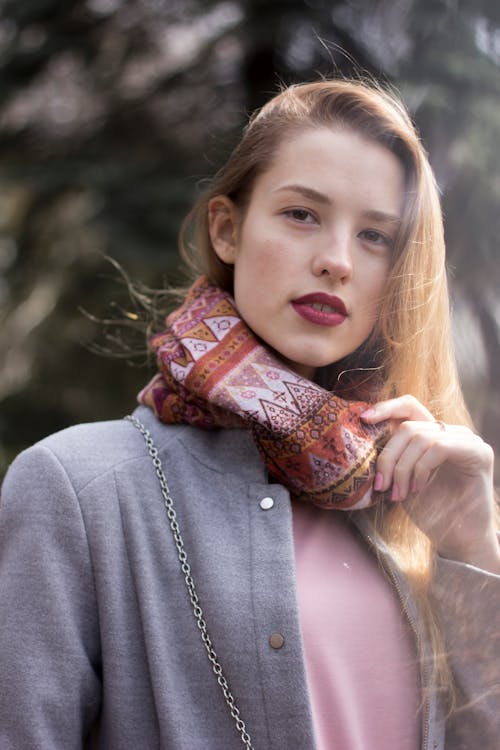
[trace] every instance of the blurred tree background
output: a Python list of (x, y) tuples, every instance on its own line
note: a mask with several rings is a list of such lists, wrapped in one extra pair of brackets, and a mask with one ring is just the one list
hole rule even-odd
[(496, 0), (145, 0), (2, 0), (0, 12), (0, 475), (16, 452), (43, 435), (74, 422), (121, 416), (134, 408), (135, 395), (150, 373), (123, 359), (103, 358), (90, 351), (95, 342), (106, 345), (102, 327), (81, 312), (82, 308), (98, 318), (139, 314), (105, 255), (115, 258), (132, 278), (152, 287), (180, 280), (176, 238), (179, 223), (201, 186), (220, 164), (250, 112), (276, 91), (279, 84), (363, 70), (398, 87), (421, 131), (442, 188), (455, 316), (456, 343), (463, 382), (477, 425), (498, 450), (500, 443), (500, 402), (497, 381), (500, 370), (498, 242), (500, 235), (500, 3)]

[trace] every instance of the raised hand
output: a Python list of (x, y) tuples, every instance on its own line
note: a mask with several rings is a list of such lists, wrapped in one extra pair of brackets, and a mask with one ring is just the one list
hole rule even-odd
[(391, 499), (395, 502), (404, 501), (406, 510), (415, 522), (431, 540), (440, 555), (447, 558), (472, 564), (500, 575), (500, 547), (497, 540), (495, 526), (495, 511), (496, 501), (493, 483), (494, 454), (492, 448), (470, 429), (462, 425), (448, 425), (434, 419), (433, 415), (413, 396), (406, 395), (376, 404), (362, 414), (362, 418), (371, 425), (389, 419), (392, 426), (392, 435), (378, 457), (374, 488), (379, 491), (391, 490)]

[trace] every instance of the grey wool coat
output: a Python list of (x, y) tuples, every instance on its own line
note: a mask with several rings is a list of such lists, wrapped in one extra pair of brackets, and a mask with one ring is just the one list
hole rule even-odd
[[(206, 656), (185, 587), (153, 466), (141, 434), (131, 423), (123, 420), (74, 427), (48, 438), (19, 456), (9, 470), (0, 495), (0, 750), (73, 750), (84, 748), (107, 750), (236, 750), (243, 747)], [(295, 590), (291, 503), (287, 490), (270, 482), (249, 433), (243, 430), (200, 431), (187, 426), (162, 426), (144, 406), (135, 412), (155, 437), (175, 503), (180, 526), (212, 640), (256, 750), (314, 750), (314, 740)], [(422, 713), (422, 745), (425, 750), (495, 750), (499, 736), (498, 685), (498, 577), (463, 564), (440, 560), (433, 590), (459, 686), (470, 706), (445, 722), (433, 691), (425, 690)], [(379, 555), (401, 597), (417, 638), (423, 638), (405, 582), (382, 547)], [(376, 544), (360, 512), (352, 514), (369, 544)], [(423, 687), (427, 689), (425, 664), (422, 670)]]

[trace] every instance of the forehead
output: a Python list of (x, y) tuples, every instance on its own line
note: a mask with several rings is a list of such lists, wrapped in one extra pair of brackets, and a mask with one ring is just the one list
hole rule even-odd
[(387, 147), (360, 134), (345, 128), (331, 129), (325, 127), (310, 129), (289, 135), (282, 140), (270, 165), (256, 180), (253, 192), (255, 198), (261, 197), (265, 200), (284, 189), (288, 184), (310, 187), (335, 201), (345, 199), (368, 204), (370, 209), (400, 213), (404, 191), (404, 171), (401, 162)]

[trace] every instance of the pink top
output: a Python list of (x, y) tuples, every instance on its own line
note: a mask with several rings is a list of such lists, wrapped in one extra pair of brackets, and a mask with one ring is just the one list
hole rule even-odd
[(317, 750), (417, 750), (420, 746), (420, 693), (416, 650), (413, 637), (398, 598), (370, 550), (348, 522), (346, 514), (334, 511), (323, 511), (307, 503), (295, 502), (293, 513), (299, 611), (305, 651), (305, 663), (312, 708)]

